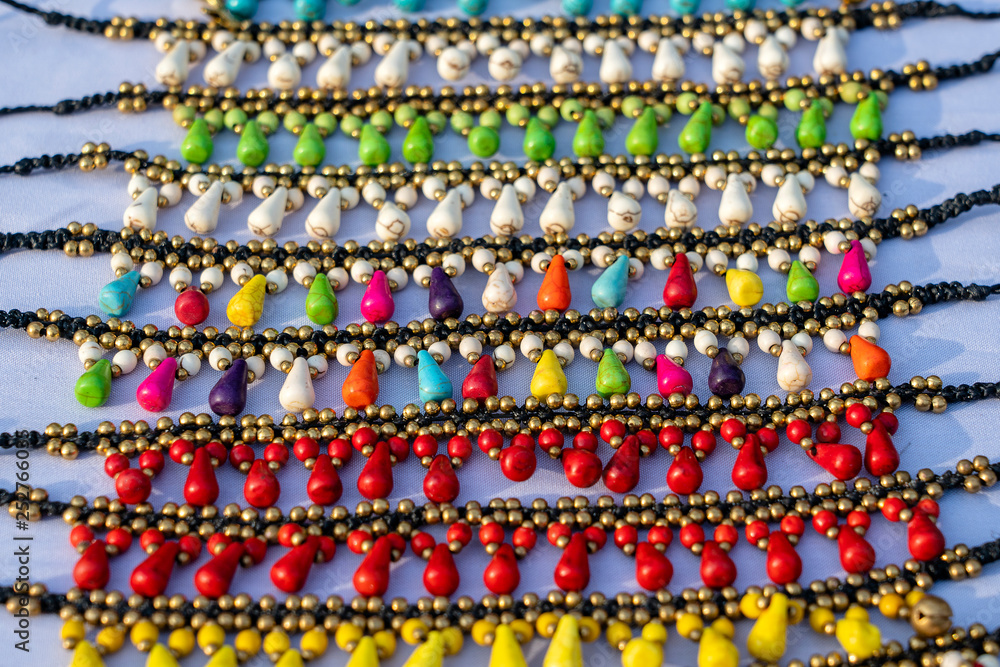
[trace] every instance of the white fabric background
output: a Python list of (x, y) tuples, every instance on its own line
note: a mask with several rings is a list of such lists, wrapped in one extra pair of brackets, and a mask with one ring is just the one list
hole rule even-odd
[[(114, 89), (122, 81), (150, 83), (159, 54), (146, 42), (122, 43), (46, 27), (37, 19), (0, 9), (0, 59), (3, 63), (2, 106), (53, 102)], [(101, 420), (156, 419), (135, 406), (134, 391), (145, 374), (141, 369), (115, 383), (109, 403), (99, 410), (84, 409), (73, 399), (72, 386), (82, 370), (71, 342), (45, 343), (3, 330), (0, 430), (41, 429), (54, 420), (92, 430)], [(998, 304), (994, 303), (929, 307), (919, 316), (882, 322), (882, 344), (893, 357), (892, 381), (936, 374), (949, 384), (997, 380), (1000, 369), (995, 353)], [(58, 228), (75, 219), (117, 229), (126, 203), (127, 175), (119, 168), (88, 174), (77, 171), (0, 179), (0, 230), (22, 231)], [(918, 284), (936, 281), (995, 283), (1000, 273), (996, 210), (976, 210), (915, 241), (893, 240), (881, 246), (873, 272), (876, 287), (906, 279)], [(163, 110), (129, 117), (109, 110), (62, 118), (39, 114), (1, 120), (0, 164), (45, 153), (76, 152), (86, 140), (177, 157), (183, 133)], [(55, 251), (19, 253), (0, 258), (0, 304), (6, 309), (58, 308), (75, 315), (95, 314), (97, 290), (112, 277), (107, 255), (71, 260)], [(848, 50), (852, 68), (896, 68), (924, 57), (934, 64), (965, 62), (1000, 47), (995, 24), (950, 20), (913, 21), (896, 33), (868, 31), (853, 36)], [(904, 470), (950, 468), (961, 457), (996, 456), (997, 405), (983, 403), (956, 407), (939, 416), (903, 409), (897, 440)], [(936, 93), (895, 92), (885, 118), (886, 132), (913, 129), (920, 136), (997, 129), (997, 74), (942, 85)], [(917, 163), (881, 162), (884, 211), (911, 203), (922, 206), (996, 183), (995, 146), (928, 154)], [(516, 496), (525, 501), (579, 493), (565, 482), (559, 463), (540, 457), (537, 474), (527, 483), (509, 484), (496, 465), (477, 452), (460, 472), (460, 501)], [(85, 456), (70, 464), (36, 452), (31, 459), (31, 483), (48, 489), (53, 500), (115, 493), (96, 456)], [(941, 526), (949, 543), (977, 544), (998, 537), (996, 490), (973, 496), (953, 491), (944, 501)], [(31, 578), (61, 592), (72, 586), (71, 567), (78, 556), (68, 543), (66, 525), (54, 518), (32, 526)], [(953, 605), (958, 623), (1000, 624), (1000, 573), (992, 566), (980, 580), (935, 588)], [(200, 15), (196, 1), (49, 0), (46, 8), (98, 17), (132, 13), (145, 18)], [(782, 437), (782, 447), (768, 458), (772, 484), (812, 486), (829, 478)], [(591, 559), (593, 589), (610, 594), (636, 588), (631, 562), (610, 545)], [(331, 564), (315, 566), (306, 589), (318, 594), (354, 595), (350, 579), (360, 559), (343, 548)], [(165, 283), (139, 294), (129, 317), (137, 324), (173, 325), (173, 292)], [(802, 582), (841, 575), (835, 545), (809, 533), (799, 550), (806, 562)], [(543, 539), (522, 565), (522, 592), (550, 590), (558, 552)], [(305, 324), (303, 288), (292, 283), (284, 294), (268, 299), (261, 327)], [(176, 387), (169, 415), (208, 411), (207, 394), (219, 375), (205, 367), (199, 376)], [(32, 619), (31, 657), (43, 664), (67, 663), (70, 655), (59, 648), (57, 618)], [(850, 360), (830, 354), (818, 341), (809, 358), (816, 390), (852, 379)], [(905, 528), (875, 516), (871, 537), (881, 566), (905, 560)], [(393, 568), (389, 596), (420, 597), (423, 562), (409, 553)], [(283, 377), (272, 369), (249, 390), (248, 413), (283, 415), (276, 397)], [(416, 400), (415, 372), (394, 367), (382, 379), (381, 401), (399, 406)], [(746, 364), (747, 392), (776, 393), (775, 361), (754, 348)], [(480, 597), (486, 556), (476, 541), (457, 560), (463, 580), (459, 593)], [(763, 554), (742, 541), (733, 552), (740, 571), (738, 588), (766, 583)], [(808, 198), (810, 218), (846, 216), (846, 194), (820, 183)], [(832, 638), (817, 638), (804, 624), (791, 630), (786, 660), (839, 649)], [(285, 550), (275, 546), (262, 566), (238, 572), (232, 588), (258, 596), (272, 591), (267, 569)], [(645, 278), (630, 286), (626, 306), (659, 305), (665, 275), (648, 268)], [(729, 490), (734, 451), (722, 446), (707, 462), (704, 489)], [(663, 496), (669, 457), (661, 451), (643, 462), (639, 491)], [(245, 219), (254, 204), (250, 196), (235, 210), (224, 209), (216, 239), (249, 240)], [(606, 228), (603, 200), (590, 193), (577, 207), (577, 230), (594, 234)], [(407, 496), (421, 501), (422, 470), (412, 458), (397, 469), (393, 502)], [(305, 471), (295, 461), (280, 473), (283, 509), (304, 501)], [(675, 567), (674, 590), (698, 584), (697, 558), (675, 545), (667, 552)], [(363, 206), (347, 214), (338, 240), (373, 238), (374, 212)], [(332, 363), (329, 375), (316, 383), (318, 407), (343, 408), (339, 392), (346, 370)], [(183, 470), (172, 464), (154, 483), (153, 504), (181, 500)], [(397, 299), (396, 321), (426, 318), (426, 294), (412, 283)], [(500, 378), (501, 393), (524, 398), (531, 369), (523, 358)], [(559, 12), (557, 0), (518, 2), (491, 5), (490, 11), (537, 15)], [(578, 358), (568, 370), (570, 391), (591, 394), (595, 364)], [(470, 269), (457, 283), (469, 311), (481, 311), (479, 299), (486, 278)], [(12, 522), (0, 521), (0, 564), (7, 584), (15, 571)], [(699, 274), (699, 305), (717, 305), (728, 301), (722, 279)], [(113, 561), (111, 588), (128, 590), (128, 574), (142, 556), (138, 547)], [(696, 646), (671, 632), (666, 664), (693, 665)], [(486, 234), (490, 204), (480, 199), (465, 215), (465, 234)], [(362, 289), (354, 284), (340, 294), (340, 326), (357, 319)], [(242, 477), (227, 467), (221, 471), (222, 502), (243, 502)], [(160, 229), (187, 236), (182, 210), (194, 200), (187, 195), (180, 207), (160, 212)], [(0, 613), (1, 664), (17, 664), (10, 616)], [(620, 657), (603, 640), (586, 648), (587, 665), (617, 665)], [(587, 310), (594, 269), (573, 275), (574, 307)], [(221, 294), (212, 294), (209, 325), (225, 327), (224, 307), (236, 288), (228, 281)], [(748, 150), (739, 128), (729, 120), (711, 147)], [(360, 501), (354, 482), (363, 462), (358, 457), (342, 470), (346, 506)], [(847, 140), (851, 109), (839, 104), (830, 123), (831, 140)], [(470, 160), (463, 142), (450, 133), (438, 142), (439, 157)], [(823, 295), (835, 292), (838, 263), (825, 254), (818, 275)], [(792, 53), (792, 74), (809, 73), (814, 45), (801, 42)], [(540, 276), (530, 274), (518, 287), (521, 314), (531, 310)], [(784, 299), (784, 279), (761, 265), (767, 301)], [(706, 396), (707, 361), (693, 352), (689, 363), (698, 395)], [(395, 10), (382, 1), (367, 0), (356, 8), (360, 18), (393, 16)], [(761, 186), (753, 197), (759, 222), (768, 222), (774, 191)], [(302, 211), (288, 217), (278, 240), (304, 240)], [(272, 160), (290, 161), (293, 139), (282, 130), (272, 141)], [(705, 191), (698, 200), (703, 225), (712, 226), (719, 194)], [(339, 134), (327, 142), (328, 156), (356, 156), (356, 144)], [(522, 132), (506, 128), (502, 134), (503, 155), (519, 159)], [(461, 656), (445, 664), (485, 664), (488, 654), (468, 641)], [(238, 82), (242, 88), (265, 84), (265, 63), (246, 67)], [(656, 389), (653, 376), (632, 364), (633, 388), (645, 395)], [(176, 569), (169, 590), (193, 594), (190, 567)], [(290, 17), (290, 2), (262, 2), (261, 19)], [(457, 391), (469, 366), (456, 355), (444, 366)], [(519, 81), (547, 80), (546, 62), (532, 58)], [(662, 224), (662, 207), (646, 198), (643, 230)], [(236, 138), (231, 134), (218, 138), (214, 158), (233, 160)], [(410, 81), (442, 85), (427, 57)], [(661, 130), (661, 150), (673, 151), (682, 119)], [(627, 124), (607, 133), (608, 151), (622, 153)], [(708, 59), (688, 59), (690, 78), (709, 80)], [(423, 200), (413, 212), (415, 236), (420, 237), (431, 205)], [(535, 233), (544, 195), (526, 207), (527, 229)], [(540, 665), (546, 644), (538, 639), (525, 648), (530, 664)], [(881, 623), (887, 636), (903, 639), (911, 633), (905, 623)], [(569, 154), (571, 129), (562, 123), (557, 132), (559, 155)], [(130, 645), (108, 664), (136, 665), (138, 656)], [(370, 86), (373, 63), (354, 74), (353, 86)], [(795, 120), (784, 114), (781, 140), (791, 143)], [(346, 655), (332, 647), (322, 664), (344, 664)], [(484, 60), (478, 60), (470, 82), (487, 82)], [(636, 56), (636, 77), (649, 73), (650, 58)], [(430, 0), (429, 12), (453, 12), (450, 2)], [(0, 479), (10, 489), (15, 473), (8, 460)], [(587, 59), (585, 80), (596, 80), (597, 60)], [(965, 0), (969, 8), (994, 8), (988, 0)], [(593, 500), (607, 491), (600, 483), (584, 493)], [(403, 134), (397, 128), (389, 139), (397, 152)], [(393, 665), (402, 664), (409, 650), (401, 644)], [(705, 0), (704, 10), (720, 9), (722, 0)], [(313, 82), (316, 62), (305, 71), (303, 83)], [(737, 628), (739, 644), (751, 625), (745, 621)], [(595, 11), (607, 11), (607, 1), (597, 0)], [(202, 664), (204, 657), (191, 657), (184, 664)], [(330, 16), (347, 10), (332, 3)], [(752, 48), (747, 69), (756, 72)], [(200, 83), (200, 65), (189, 80)], [(855, 432), (844, 438), (862, 445)]]

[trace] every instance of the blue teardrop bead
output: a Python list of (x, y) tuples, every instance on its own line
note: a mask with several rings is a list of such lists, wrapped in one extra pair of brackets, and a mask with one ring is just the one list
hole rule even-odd
[(582, 16), (586, 15), (591, 11), (593, 4), (593, 0), (562, 0), (562, 7), (563, 11), (569, 14), (577, 16)]
[(304, 21), (313, 21), (320, 20), (324, 17), (326, 8), (326, 0), (294, 0), (294, 10), (297, 18)]
[(611, 0), (611, 11), (615, 14), (627, 17), (640, 14), (642, 10), (643, 0)]
[(670, 4), (675, 11), (683, 15), (690, 14), (697, 12), (700, 4), (700, 0), (670, 0)]
[(629, 269), (629, 258), (623, 255), (619, 257), (611, 266), (607, 267), (592, 287), (591, 296), (595, 305), (601, 308), (619, 308), (624, 302), (627, 288)]
[(225, 0), (225, 7), (234, 17), (240, 20), (249, 20), (256, 14), (259, 4), (259, 0)]
[(461, 11), (470, 16), (478, 16), (484, 12), (488, 4), (488, 0), (458, 0), (458, 6)]
[(421, 402), (434, 401), (440, 401), (452, 397), (452, 386), (451, 382), (438, 365), (430, 353), (421, 349), (418, 353), (418, 375), (419, 395)]
[(130, 310), (140, 279), (140, 274), (133, 270), (104, 286), (99, 293), (99, 306), (108, 316), (119, 317), (126, 314)]

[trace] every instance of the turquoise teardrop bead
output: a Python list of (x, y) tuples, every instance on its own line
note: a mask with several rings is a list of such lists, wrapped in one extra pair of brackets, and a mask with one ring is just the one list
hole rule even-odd
[(259, 4), (259, 0), (225, 0), (225, 7), (235, 18), (242, 21), (251, 19), (257, 11)]
[(622, 255), (611, 266), (607, 267), (601, 275), (592, 286), (591, 294), (594, 304), (601, 308), (617, 308), (624, 303), (627, 287), (629, 272), (629, 264), (628, 257)]
[(296, 17), (300, 20), (307, 21), (316, 21), (324, 18), (326, 7), (326, 0), (295, 0), (293, 5)]
[(562, 0), (562, 8), (564, 12), (576, 16), (583, 16), (587, 14), (591, 11), (593, 4), (593, 0)]
[(140, 274), (133, 270), (106, 285), (101, 289), (98, 300), (100, 308), (108, 315), (114, 317), (119, 317), (125, 314), (130, 310), (140, 279)]
[(438, 365), (430, 353), (421, 349), (418, 353), (418, 375), (419, 397), (422, 402), (433, 401), (441, 401), (452, 397), (452, 386), (451, 382)]
[(488, 4), (488, 0), (458, 0), (458, 6), (461, 11), (470, 16), (478, 16), (484, 12)]

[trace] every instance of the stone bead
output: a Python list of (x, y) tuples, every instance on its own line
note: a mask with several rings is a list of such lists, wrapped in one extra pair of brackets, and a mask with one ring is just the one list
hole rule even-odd
[(662, 397), (667, 397), (673, 393), (680, 393), (686, 396), (693, 390), (693, 379), (690, 373), (667, 356), (661, 354), (656, 357), (657, 388)]
[(209, 393), (209, 407), (216, 415), (236, 415), (241, 413), (245, 407), (247, 398), (248, 368), (246, 361), (241, 358), (233, 359), (231, 366), (225, 371)]
[(381, 241), (399, 241), (407, 235), (411, 226), (411, 220), (408, 214), (391, 201), (386, 201), (379, 210), (375, 223), (376, 233)]
[(856, 139), (867, 139), (874, 142), (882, 137), (883, 129), (880, 101), (875, 94), (870, 94), (858, 104), (850, 122), (850, 129), (852, 136)]
[(571, 293), (568, 274), (566, 269), (564, 256), (556, 255), (550, 261), (537, 295), (537, 303), (539, 308), (543, 310), (554, 310), (563, 311), (570, 307), (571, 299)]
[(99, 652), (90, 642), (84, 640), (78, 642), (75, 646), (70, 665), (73, 667), (104, 667), (104, 663)]
[(848, 188), (848, 205), (851, 215), (858, 218), (875, 215), (881, 205), (882, 199), (879, 189), (860, 173), (852, 173)]
[(868, 660), (874, 653), (882, 648), (880, 629), (869, 621), (867, 612), (861, 607), (851, 607), (847, 612), (844, 618), (836, 622), (835, 636), (843, 649), (860, 661)]
[(807, 205), (798, 177), (793, 174), (787, 174), (775, 197), (772, 207), (772, 215), (780, 222), (798, 222), (806, 215)]
[(193, 232), (200, 235), (207, 235), (214, 232), (218, 223), (224, 189), (223, 183), (215, 180), (185, 213), (184, 218), (185, 225)]
[(543, 352), (536, 366), (530, 384), (530, 392), (535, 398), (543, 399), (552, 394), (565, 394), (568, 388), (567, 379), (558, 358), (552, 349), (548, 349)]
[(630, 154), (647, 156), (655, 153), (658, 146), (658, 127), (655, 110), (651, 107), (646, 107), (635, 121), (626, 138), (625, 148)]
[(796, 130), (796, 139), (801, 148), (820, 148), (826, 140), (827, 133), (826, 124), (822, 106), (814, 102), (804, 111)]
[(759, 303), (763, 295), (763, 285), (761, 279), (756, 273), (740, 269), (729, 269), (726, 273), (726, 283), (730, 299), (740, 307), (751, 307)]
[(262, 314), (266, 287), (266, 278), (261, 275), (255, 275), (232, 297), (227, 306), (227, 317), (234, 325), (244, 327), (253, 326), (260, 318)]
[(860, 379), (870, 382), (880, 378), (887, 377), (891, 367), (891, 358), (885, 350), (860, 336), (855, 335), (850, 338), (851, 356), (856, 375)]
[(555, 138), (549, 129), (538, 117), (532, 117), (528, 122), (523, 143), (523, 150), (528, 159), (538, 162), (543, 162), (553, 156), (556, 146)]
[(86, 407), (100, 407), (106, 402), (110, 394), (112, 378), (111, 363), (106, 359), (98, 359), (96, 363), (82, 374), (75, 384), (74, 393), (78, 402)]
[(436, 206), (427, 219), (427, 228), (430, 235), (436, 238), (450, 238), (456, 236), (461, 230), (463, 222), (462, 207), (462, 199), (458, 189), (451, 189)]
[(315, 393), (307, 359), (303, 357), (297, 357), (293, 362), (292, 367), (285, 380), (279, 393), (279, 401), (285, 410), (295, 413), (300, 413), (307, 409), (312, 407), (315, 402)]
[(158, 203), (158, 193), (155, 187), (146, 187), (125, 210), (123, 216), (123, 222), (124, 226), (135, 231), (147, 230), (154, 231), (157, 223)]
[(618, 84), (625, 84), (632, 79), (633, 69), (631, 60), (617, 40), (612, 37), (604, 41), (598, 75), (601, 82), (609, 85)]
[(787, 52), (779, 40), (772, 35), (768, 35), (758, 47), (758, 69), (763, 77), (769, 80), (776, 80), (783, 76), (789, 65), (789, 60)]
[(641, 221), (642, 209), (638, 200), (622, 192), (614, 191), (608, 201), (607, 212), (608, 223), (614, 230), (628, 233), (637, 228)]
[(491, 649), (489, 667), (528, 667), (516, 635), (510, 625), (501, 623), (495, 627), (493, 643)]
[(403, 158), (412, 163), (429, 163), (433, 157), (434, 149), (434, 140), (428, 122), (424, 116), (417, 116), (410, 127), (404, 140), (402, 148)]
[(443, 268), (435, 266), (431, 272), (428, 294), (428, 308), (432, 318), (441, 321), (452, 317), (456, 318), (461, 316), (464, 308), (463, 299), (450, 278)]
[(575, 226), (575, 212), (573, 204), (573, 191), (568, 182), (561, 181), (546, 203), (539, 217), (539, 222), (543, 232), (549, 234), (567, 233)]
[(693, 200), (679, 190), (671, 189), (668, 193), (664, 216), (665, 225), (671, 229), (676, 228), (686, 230), (690, 229), (696, 225), (698, 218), (697, 208)]
[(376, 363), (374, 355), (371, 350), (362, 350), (358, 359), (353, 365), (344, 382), (342, 389), (342, 398), (347, 406), (357, 409), (361, 409), (373, 404), (377, 400), (379, 392), (379, 384)]
[(664, 304), (674, 310), (689, 308), (694, 304), (697, 298), (698, 292), (690, 262), (686, 254), (682, 253), (675, 257), (670, 269), (663, 293)]
[(317, 73), (317, 86), (324, 90), (344, 90), (349, 85), (352, 67), (352, 55), (349, 46), (344, 45), (336, 48), (326, 61), (320, 67)]
[(202, 164), (209, 159), (213, 151), (213, 143), (208, 125), (204, 118), (196, 118), (189, 129), (180, 147), (181, 156), (189, 162), (196, 164)]
[(370, 636), (365, 635), (360, 638), (355, 649), (350, 654), (350, 658), (346, 664), (346, 667), (380, 667), (378, 648), (375, 643), (374, 639)]
[(583, 662), (579, 622), (572, 614), (565, 614), (559, 620), (542, 663), (543, 667), (583, 667)]
[(712, 126), (712, 104), (704, 101), (691, 116), (681, 131), (678, 140), (679, 148), (688, 153), (704, 153), (707, 149), (711, 140)]
[(324, 17), (326, 8), (326, 0), (294, 0), (294, 11), (297, 19), (304, 21), (315, 21), (320, 20)]
[(573, 139), (573, 151), (579, 157), (597, 157), (603, 154), (605, 142), (596, 113), (591, 109), (587, 109), (584, 114), (579, 124)]
[(778, 358), (777, 377), (777, 382), (784, 391), (797, 392), (807, 387), (812, 379), (812, 372), (810, 367), (795, 344), (788, 339), (782, 342), (782, 350)]
[(614, 263), (605, 270), (592, 287), (591, 296), (595, 305), (601, 308), (618, 308), (624, 303), (629, 275), (629, 258), (623, 255), (616, 259)]
[(819, 296), (819, 285), (816, 279), (805, 265), (800, 260), (793, 260), (788, 275), (786, 287), (786, 295), (789, 302), (794, 304), (803, 301), (815, 301)]
[(583, 62), (580, 54), (575, 51), (557, 45), (553, 47), (550, 58), (549, 67), (550, 75), (556, 84), (567, 84), (575, 82), (579, 80), (583, 69)]
[(739, 652), (732, 640), (730, 628), (722, 627), (720, 621), (716, 621), (713, 625), (703, 630), (699, 643), (698, 662), (699, 667), (736, 667), (740, 664)]
[(751, 220), (753, 213), (753, 207), (742, 179), (736, 174), (730, 174), (727, 178), (720, 201), (719, 210), (719, 218), (724, 224), (742, 226)]
[(167, 86), (181, 86), (189, 75), (190, 55), (190, 48), (187, 41), (179, 40), (164, 56), (157, 64), (154, 73), (157, 81)]
[(245, 166), (258, 167), (267, 160), (269, 153), (269, 143), (257, 120), (248, 120), (243, 127), (236, 151), (237, 157)]
[(512, 311), (517, 303), (517, 294), (506, 266), (499, 262), (489, 276), (482, 297), (482, 303), (486, 311), (495, 314), (502, 314)]
[(247, 43), (241, 40), (234, 40), (225, 50), (208, 61), (204, 68), (203, 75), (205, 82), (212, 86), (222, 88), (228, 87), (234, 83), (238, 75), (248, 48)]
[(469, 133), (467, 139), (467, 144), (470, 152), (478, 157), (487, 158), (493, 156), (499, 148), (500, 142), (500, 137), (497, 131), (493, 128), (480, 125), (473, 128)]
[(370, 123), (365, 123), (362, 127), (360, 137), (358, 156), (362, 163), (368, 166), (375, 166), (388, 162), (391, 156), (391, 148), (386, 138)]
[(630, 376), (616, 353), (612, 349), (606, 348), (598, 366), (595, 381), (595, 388), (598, 394), (607, 399), (614, 394), (627, 394), (631, 386)]
[(462, 399), (469, 398), (477, 400), (482, 400), (498, 394), (498, 385), (496, 371), (493, 358), (488, 355), (484, 355), (475, 363), (463, 382), (462, 389)]
[(161, 412), (167, 409), (171, 401), (177, 367), (177, 360), (173, 357), (167, 357), (161, 361), (145, 380), (140, 383), (137, 389), (136, 396), (137, 401), (141, 407), (150, 412)]
[(133, 270), (104, 286), (100, 291), (98, 301), (100, 308), (108, 315), (114, 317), (120, 317), (126, 314), (130, 309), (141, 277), (138, 271)]
[(845, 294), (850, 294), (858, 291), (863, 292), (870, 288), (872, 282), (872, 278), (865, 255), (864, 250), (860, 242), (852, 239), (850, 249), (844, 254), (841, 267), (838, 273), (838, 285)]
[(383, 324), (391, 318), (394, 312), (394, 302), (386, 275), (383, 271), (377, 270), (372, 275), (361, 302), (360, 307), (361, 314), (367, 321), (378, 324)]
[(305, 223), (305, 228), (310, 237), (319, 240), (333, 238), (340, 228), (342, 211), (341, 204), (342, 199), (339, 188), (333, 187), (319, 200), (307, 217)]
[(313, 323), (323, 326), (330, 324), (336, 319), (339, 312), (338, 301), (325, 273), (317, 273), (308, 291), (305, 306), (307, 316)]
[(417, 352), (418, 364), (418, 383), (419, 395), (421, 402), (435, 401), (439, 402), (452, 397), (452, 385), (449, 379), (444, 373), (429, 352), (424, 349)]
[[(392, 44), (385, 56), (381, 59), (375, 69), (374, 76), (376, 85), (386, 87), (396, 87), (404, 85), (409, 75), (409, 60), (411, 46), (407, 39), (401, 39)], [(422, 0), (396, 0), (397, 5), (401, 2), (410, 2), (422, 4)]]
[(236, 19), (241, 21), (250, 19), (256, 14), (259, 4), (259, 0), (225, 0), (225, 7)]
[(741, 393), (745, 385), (745, 374), (727, 349), (721, 349), (712, 362), (708, 378), (709, 391), (722, 398), (727, 398)]
[(307, 123), (303, 128), (293, 152), (293, 157), (296, 163), (302, 166), (315, 167), (322, 163), (326, 153), (325, 144), (318, 128), (314, 123)]
[(651, 70), (651, 76), (656, 81), (665, 83), (678, 81), (684, 77), (686, 68), (683, 58), (674, 43), (667, 37), (662, 37), (658, 43)]
[(280, 231), (285, 214), (289, 195), (288, 189), (283, 186), (279, 186), (259, 204), (255, 208), (249, 215), (247, 219), (247, 225), (250, 231), (256, 235), (266, 237), (274, 236)]

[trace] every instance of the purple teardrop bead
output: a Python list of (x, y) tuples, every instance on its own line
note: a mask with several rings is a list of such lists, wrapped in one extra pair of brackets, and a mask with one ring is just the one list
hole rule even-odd
[(723, 398), (728, 398), (743, 391), (745, 384), (745, 374), (727, 349), (722, 348), (713, 360), (708, 377), (708, 387), (713, 394)]
[(428, 302), (430, 315), (436, 320), (442, 320), (452, 317), (456, 318), (461, 316), (464, 306), (463, 300), (447, 273), (440, 267), (433, 267), (430, 278)]
[(246, 362), (242, 359), (235, 359), (212, 389), (209, 396), (209, 404), (212, 411), (218, 415), (235, 415), (241, 413), (245, 406), (247, 397), (247, 389), (248, 371)]

